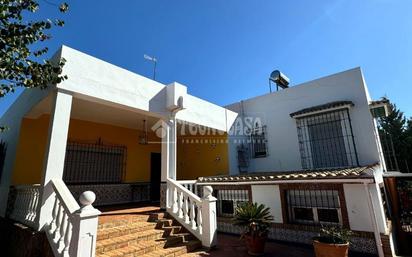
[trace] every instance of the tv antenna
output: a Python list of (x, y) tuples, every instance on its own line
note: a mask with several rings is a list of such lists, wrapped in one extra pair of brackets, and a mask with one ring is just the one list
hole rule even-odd
[(143, 57), (145, 57), (143, 58), (154, 63), (153, 72), (153, 80), (156, 80), (156, 71), (157, 61), (156, 57), (152, 57), (146, 54), (145, 53)]

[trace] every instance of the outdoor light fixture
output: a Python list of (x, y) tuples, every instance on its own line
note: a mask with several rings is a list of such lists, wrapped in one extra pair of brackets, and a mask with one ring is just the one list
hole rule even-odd
[(148, 144), (148, 140), (147, 125), (145, 118), (143, 121), (143, 135), (139, 136), (139, 144), (144, 145)]

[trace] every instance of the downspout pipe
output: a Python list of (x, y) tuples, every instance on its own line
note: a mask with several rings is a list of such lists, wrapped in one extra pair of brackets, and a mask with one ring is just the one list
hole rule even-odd
[(378, 226), (376, 220), (377, 220), (376, 213), (373, 206), (372, 196), (370, 191), (369, 189), (369, 185), (371, 184), (365, 183), (364, 182), (364, 186), (365, 192), (368, 197), (368, 204), (370, 216), (372, 223), (376, 245), (379, 257), (384, 257), (384, 255), (382, 243)]

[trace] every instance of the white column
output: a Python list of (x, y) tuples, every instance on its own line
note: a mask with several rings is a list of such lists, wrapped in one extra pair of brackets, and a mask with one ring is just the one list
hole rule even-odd
[(63, 178), (63, 173), (65, 156), (69, 125), (72, 100), (72, 95), (58, 90), (55, 95), (49, 123), (49, 131), (47, 148), (46, 148), (42, 180), (42, 191), (40, 201), (40, 206), (38, 218), (38, 229), (40, 230), (51, 221), (51, 216), (53, 208), (54, 198), (52, 186), (49, 183), (52, 178)]
[(169, 121), (170, 133), (169, 152), (169, 178), (176, 180), (176, 176), (177, 152), (177, 143), (176, 124), (176, 120), (174, 116), (172, 116)]
[(176, 179), (176, 121), (174, 116), (170, 116), (170, 119), (162, 120), (161, 133), (161, 185), (160, 204), (161, 208), (165, 209), (166, 205), (166, 201), (168, 201), (168, 197), (169, 193), (167, 187), (167, 178)]
[(209, 248), (216, 246), (217, 242), (217, 220), (216, 203), (217, 199), (214, 197), (212, 195), (213, 190), (211, 186), (203, 186), (203, 194), (201, 210), (202, 214), (202, 245)]

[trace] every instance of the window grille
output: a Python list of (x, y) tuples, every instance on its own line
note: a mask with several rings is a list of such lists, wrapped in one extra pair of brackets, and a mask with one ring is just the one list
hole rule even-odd
[(302, 168), (305, 169), (330, 168), (347, 167), (358, 166), (358, 159), (352, 131), (352, 127), (348, 109), (333, 111), (299, 118), (296, 119), (299, 144), (299, 148), (301, 156)]
[(241, 145), (237, 147), (237, 153), (238, 165), (239, 173), (241, 174), (246, 173), (249, 166), (249, 149), (243, 144), (241, 144)]
[(123, 181), (126, 167), (126, 155), (127, 149), (125, 146), (109, 145), (105, 145), (100, 142), (93, 144), (74, 142), (68, 142), (66, 152), (64, 171), (64, 181), (69, 184), (88, 184), (97, 183), (101, 184), (114, 183), (119, 183)]
[(255, 158), (266, 157), (267, 155), (267, 140), (266, 136), (267, 136), (266, 126), (258, 126), (260, 127), (255, 127), (251, 132), (251, 143), (252, 157)]
[(5, 142), (4, 141), (0, 141), (0, 182), (1, 182), (4, 166), (6, 153), (7, 147)]
[(335, 225), (342, 225), (342, 218), (338, 190), (286, 190), (286, 200), (288, 209), (289, 223), (316, 225), (326, 224)]
[(223, 217), (232, 217), (234, 214), (236, 207), (240, 204), (244, 202), (248, 202), (249, 200), (249, 194), (248, 190), (229, 190), (226, 189), (222, 190), (218, 190), (217, 193), (217, 210), (218, 216)]

